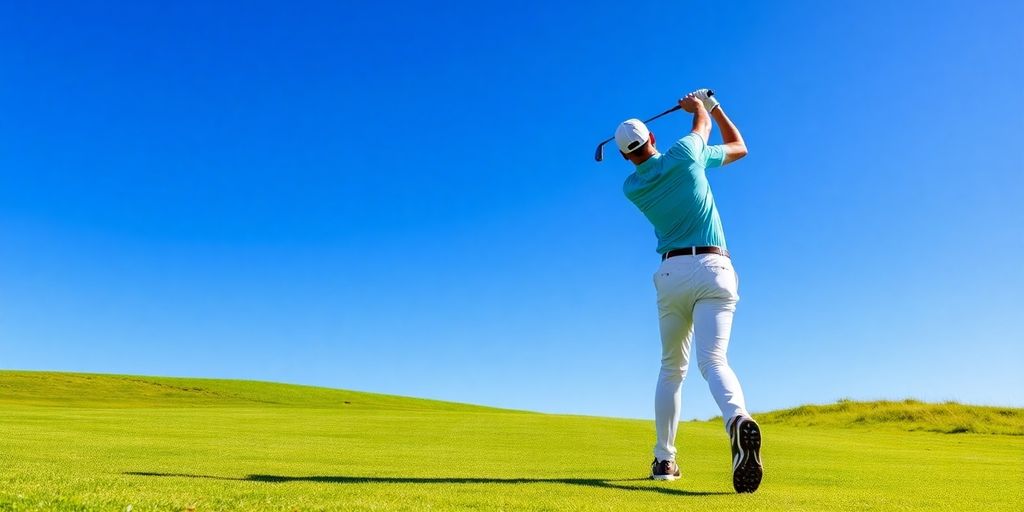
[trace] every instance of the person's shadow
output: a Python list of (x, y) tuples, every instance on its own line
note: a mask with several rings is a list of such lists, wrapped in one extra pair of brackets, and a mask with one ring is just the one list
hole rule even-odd
[(321, 475), (301, 476), (291, 476), (252, 474), (242, 477), (237, 477), (176, 473), (144, 472), (125, 472), (124, 475), (152, 477), (175, 477), (274, 483), (299, 482), (309, 482), (347, 484), (364, 484), (368, 483), (391, 484), (506, 484), (557, 483), (593, 487), (644, 491), (683, 496), (702, 496), (732, 494), (727, 492), (691, 491), (673, 488), (620, 484), (622, 482), (636, 482), (650, 480), (646, 478), (622, 479), (551, 478), (470, 478), (448, 477), (392, 477), (328, 476)]

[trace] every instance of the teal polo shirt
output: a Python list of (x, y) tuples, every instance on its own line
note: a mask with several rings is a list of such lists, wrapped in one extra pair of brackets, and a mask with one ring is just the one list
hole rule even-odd
[(695, 246), (717, 246), (726, 249), (726, 242), (720, 217), (704, 169), (721, 166), (725, 158), (724, 146), (718, 145), (708, 146), (701, 136), (696, 133), (691, 133), (678, 140), (665, 154), (656, 154), (636, 167), (635, 172), (629, 175), (624, 182), (623, 190), (627, 198), (634, 203), (653, 225), (658, 241), (657, 252), (661, 254), (673, 249)]

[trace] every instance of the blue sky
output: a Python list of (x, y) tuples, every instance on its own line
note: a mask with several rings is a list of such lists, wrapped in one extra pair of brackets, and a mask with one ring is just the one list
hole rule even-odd
[[(695, 87), (713, 87), (749, 143), (750, 157), (710, 175), (742, 286), (730, 354), (754, 411), (839, 399), (918, 398), (1024, 406), (1024, 332), (1019, 321), (1024, 299), (1024, 184), (1020, 137), (1024, 130), (1023, 8), (1015, 2), (808, 2), (632, 3), (565, 2), (505, 5), (412, 3), (281, 3), (25, 2), (0, 8), (0, 368), (266, 379), (558, 412), (650, 418), (659, 353), (652, 275), (658, 263), (652, 229), (620, 192), (631, 166), (617, 157), (593, 163), (592, 150), (623, 118), (652, 116)], [(718, 414), (696, 370), (684, 387), (684, 418)], [(662, 142), (686, 133), (689, 119), (678, 113), (651, 124)]]

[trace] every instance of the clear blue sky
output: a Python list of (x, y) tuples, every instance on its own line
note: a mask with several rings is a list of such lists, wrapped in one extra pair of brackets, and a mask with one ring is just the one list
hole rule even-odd
[[(742, 286), (730, 355), (754, 411), (848, 397), (863, 399), (914, 397), (1023, 406), (1024, 184), (1020, 137), (1024, 130), (1023, 9), (1019, 2), (811, 2), (517, 3), (509, 5), (364, 2), (66, 2), (17, 2), (0, 7), (0, 367), (277, 380), (556, 412), (649, 417), (660, 352), (651, 275), (658, 263), (652, 229), (620, 192), (631, 166), (611, 152), (603, 165), (592, 161), (593, 148), (624, 118), (657, 114), (694, 87), (713, 87), (749, 142), (750, 157), (710, 175)], [(684, 418), (718, 414), (698, 371), (686, 383)], [(679, 113), (651, 125), (663, 142), (685, 134), (690, 121)]]

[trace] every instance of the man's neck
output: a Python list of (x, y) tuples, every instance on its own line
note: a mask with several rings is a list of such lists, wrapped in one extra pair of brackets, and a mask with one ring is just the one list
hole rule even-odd
[(658, 154), (657, 151), (655, 151), (639, 157), (633, 161), (634, 165), (638, 166), (644, 163)]

